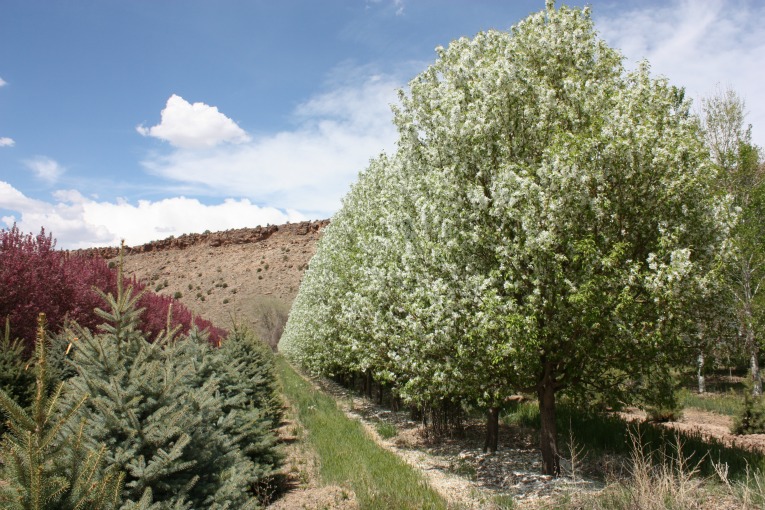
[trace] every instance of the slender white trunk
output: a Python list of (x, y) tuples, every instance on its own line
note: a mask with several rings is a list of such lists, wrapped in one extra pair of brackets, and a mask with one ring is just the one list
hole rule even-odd
[(745, 310), (746, 314), (746, 333), (745, 331), (746, 344), (750, 357), (750, 370), (752, 382), (752, 395), (757, 396), (762, 394), (762, 384), (758, 356), (759, 358), (759, 349), (757, 344), (753, 327), (753, 322), (751, 312), (751, 310), (748, 306)]
[(751, 355), (750, 362), (750, 368), (752, 380), (752, 392), (753, 396), (757, 396), (762, 394), (762, 383), (760, 375), (760, 371), (758, 359), (758, 350), (755, 346)]
[(699, 352), (697, 363), (698, 392), (701, 394), (705, 393), (705, 378), (703, 369), (704, 365), (704, 356), (703, 352)]
[(741, 280), (743, 284), (743, 325), (745, 329), (745, 343), (750, 359), (750, 369), (752, 381), (752, 393), (754, 397), (762, 394), (762, 384), (758, 356), (759, 358), (759, 349), (754, 329), (753, 309), (753, 304), (756, 293), (757, 286), (753, 286), (753, 273), (750, 259), (744, 259), (744, 263), (742, 267), (742, 276)]

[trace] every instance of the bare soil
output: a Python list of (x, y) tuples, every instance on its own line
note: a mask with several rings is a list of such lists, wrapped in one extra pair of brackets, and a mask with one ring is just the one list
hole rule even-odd
[[(716, 439), (727, 445), (758, 451), (765, 453), (765, 434), (736, 435), (731, 433), (733, 422), (732, 417), (694, 408), (684, 408), (682, 419), (659, 424), (664, 427), (685, 432), (699, 433), (703, 437)], [(645, 412), (631, 408), (619, 414), (627, 420), (644, 420), (646, 416)]]

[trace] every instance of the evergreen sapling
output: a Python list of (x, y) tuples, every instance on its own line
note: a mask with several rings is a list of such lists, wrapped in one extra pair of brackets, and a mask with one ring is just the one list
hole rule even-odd
[(8, 481), (8, 485), (0, 485), (0, 502), (2, 508), (24, 510), (30, 509), (41, 510), (107, 509), (117, 508), (122, 478), (114, 469), (104, 469), (104, 445), (89, 449), (84, 440), (84, 423), (75, 424), (76, 414), (87, 399), (87, 395), (69, 399), (69, 405), (56, 412), (64, 385), (60, 382), (53, 391), (49, 392), (45, 335), (45, 315), (40, 313), (34, 354), (35, 372), (35, 394), (30, 410), (24, 409), (4, 391), (0, 389), (0, 407), (8, 417), (8, 431), (3, 437), (0, 454), (5, 463), (0, 476)]

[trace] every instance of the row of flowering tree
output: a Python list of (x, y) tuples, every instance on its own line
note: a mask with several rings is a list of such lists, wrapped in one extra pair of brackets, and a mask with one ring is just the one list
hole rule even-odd
[(639, 380), (658, 377), (693, 344), (703, 320), (700, 314), (716, 296), (719, 256), (724, 253), (732, 215), (729, 201), (714, 191), (715, 167), (711, 165), (699, 124), (681, 90), (650, 76), (648, 63), (626, 72), (621, 55), (597, 36), (588, 9), (557, 8), (549, 0), (546, 9), (525, 19), (508, 32), (490, 31), (437, 49), (438, 60), (412, 81), (394, 111), (399, 137), (396, 155), (378, 157), (361, 173), (323, 237), (298, 294), (280, 346), (283, 351), (310, 370), (324, 374), (367, 373), (392, 388), (405, 401), (424, 408), (448, 405), (480, 407), (488, 411), (487, 448), (495, 450), (498, 412), (507, 396), (520, 390), (537, 395), (541, 416), (541, 447), (544, 473), (559, 474), (556, 432), (556, 401), (563, 394), (586, 400), (594, 394), (627, 402), (642, 398), (639, 392), (625, 390)]

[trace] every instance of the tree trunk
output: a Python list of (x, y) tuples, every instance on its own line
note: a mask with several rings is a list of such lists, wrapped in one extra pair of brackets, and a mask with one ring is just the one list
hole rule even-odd
[(745, 339), (745, 344), (750, 356), (750, 368), (752, 383), (752, 396), (758, 396), (762, 394), (762, 385), (759, 366), (759, 348), (756, 341), (754, 327), (753, 309), (757, 285), (753, 285), (753, 269), (751, 265), (751, 258), (744, 258), (742, 268), (742, 276), (741, 280), (743, 284), (742, 300), (743, 304), (743, 324)]
[(484, 452), (496, 453), (498, 446), (499, 411), (499, 407), (490, 407), (488, 411), (487, 420), (486, 435), (484, 447)]
[(698, 356), (697, 363), (698, 392), (700, 394), (705, 393), (705, 378), (703, 369), (704, 365), (704, 354), (700, 351)]
[(750, 368), (752, 380), (752, 392), (753, 396), (758, 396), (762, 394), (762, 383), (760, 375), (760, 371), (758, 359), (759, 349), (755, 346), (751, 349)]
[(560, 472), (560, 459), (558, 454), (557, 445), (556, 411), (555, 406), (555, 391), (551, 365), (548, 361), (545, 365), (545, 373), (542, 380), (538, 385), (537, 389), (541, 421), (540, 440), (540, 444), (542, 456), (543, 472), (546, 475), (559, 476)]
[(746, 318), (746, 344), (749, 350), (750, 358), (750, 368), (752, 383), (752, 396), (758, 396), (762, 394), (762, 383), (760, 375), (759, 360), (759, 349), (755, 337), (753, 326), (754, 322), (752, 318), (751, 308), (748, 306), (745, 310)]
[(367, 370), (365, 374), (365, 378), (364, 385), (366, 395), (369, 400), (373, 399), (372, 398), (373, 388), (373, 379), (372, 375), (371, 370)]
[(397, 412), (401, 409), (401, 405), (400, 398), (393, 393), (391, 393), (391, 407), (392, 411)]

